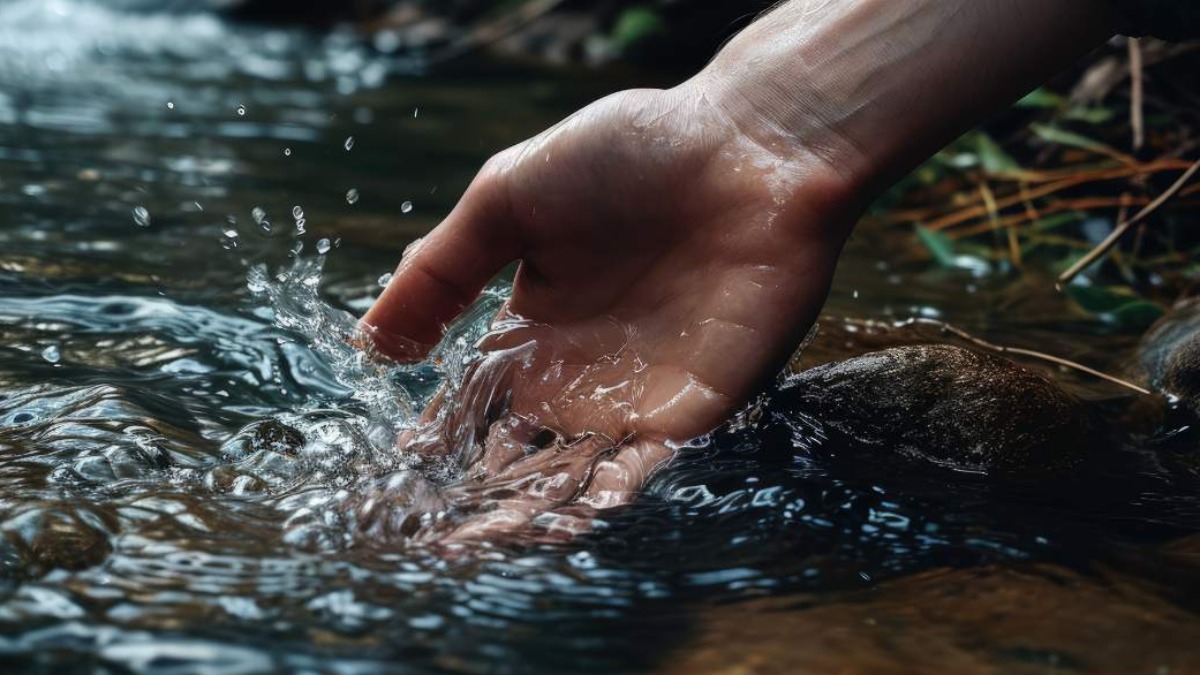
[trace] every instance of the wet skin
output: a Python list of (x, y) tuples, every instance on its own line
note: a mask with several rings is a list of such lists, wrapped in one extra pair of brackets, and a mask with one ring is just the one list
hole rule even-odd
[(458, 397), (493, 409), (426, 414), (427, 428), (402, 440), (426, 452), (449, 452), (462, 445), (451, 437), (466, 427), (484, 438), (482, 453), (469, 462), (473, 485), (510, 490), (500, 507), (462, 528), (458, 536), (522, 528), (537, 514), (572, 504), (606, 507), (630, 500), (650, 473), (673, 456), (670, 444), (684, 442), (717, 426), (779, 367), (808, 328), (823, 301), (845, 230), (827, 224), (853, 220), (838, 196), (845, 193), (841, 176), (822, 160), (803, 152), (781, 157), (746, 137), (700, 90), (687, 86), (670, 91), (630, 91), (599, 101), (540, 136), (501, 153), (486, 166), (447, 221), (407, 254), (391, 284), (363, 321), (383, 350), (394, 356), (420, 356), (440, 336), (440, 326), (454, 317), (501, 266), (520, 258), (511, 301), (481, 345), (485, 354), (463, 388), (488, 391)]
[[(816, 316), (825, 297), (840, 250), (856, 217), (878, 191), (968, 128), (1111, 36), (1114, 18), (1084, 0), (1008, 3), (970, 1), (796, 0), (782, 4), (732, 41), (702, 73), (674, 89), (623, 92), (589, 106), (556, 127), (495, 157), (486, 165), (449, 217), (405, 257), (387, 289), (362, 321), (382, 351), (398, 358), (419, 358), (500, 268), (520, 260), (511, 301), (483, 346), (487, 359), (473, 373), (498, 401), (470, 418), (483, 450), (468, 457), (478, 483), (505, 490), (501, 506), (459, 529), (457, 537), (524, 528), (536, 514), (577, 504), (604, 507), (629, 501), (649, 474), (672, 457), (671, 445), (707, 433), (726, 419), (778, 371)], [(431, 452), (454, 452), (462, 431), (444, 427), (458, 416), (431, 414), (428, 427), (406, 440)], [(570, 444), (554, 452), (527, 452), (545, 428)]]

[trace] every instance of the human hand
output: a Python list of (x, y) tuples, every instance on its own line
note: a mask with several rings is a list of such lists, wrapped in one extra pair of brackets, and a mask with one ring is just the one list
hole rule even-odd
[[(484, 492), (500, 505), (460, 526), (454, 537), (524, 528), (534, 516), (578, 504), (601, 508), (630, 501), (652, 471), (672, 457), (671, 445), (702, 435), (722, 423), (781, 368), (818, 313), (854, 214), (844, 178), (824, 159), (791, 141), (749, 133), (696, 80), (675, 89), (628, 91), (597, 102), (538, 137), (504, 151), (488, 162), (449, 217), (406, 255), (388, 287), (362, 321), (382, 352), (402, 360), (422, 356), (488, 281), (509, 262), (520, 259), (511, 299), (482, 343), (483, 358), (471, 371), (455, 402), (440, 403), (426, 417), (426, 427), (402, 439), (428, 453), (465, 452), (468, 475), (459, 497)], [(571, 529), (569, 517), (550, 524)]]

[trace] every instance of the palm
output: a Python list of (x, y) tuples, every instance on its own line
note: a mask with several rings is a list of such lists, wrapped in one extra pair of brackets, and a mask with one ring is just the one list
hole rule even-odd
[(364, 321), (424, 343), (437, 336), (414, 328), (456, 313), (495, 269), (514, 257), (522, 259), (510, 304), (483, 345), (487, 356), (471, 377), (490, 391), (509, 392), (502, 410), (474, 416), (483, 442), (462, 492), (506, 490), (506, 506), (472, 523), (469, 530), (519, 527), (535, 513), (575, 502), (604, 506), (627, 501), (653, 469), (671, 456), (669, 445), (706, 433), (725, 419), (781, 364), (823, 301), (838, 243), (820, 239), (815, 205), (795, 197), (815, 173), (799, 161), (786, 161), (739, 137), (715, 111), (696, 108), (698, 102), (657, 92), (632, 92), (597, 103), (543, 135), (501, 154), (487, 167), (453, 215), (401, 269), (396, 280)]

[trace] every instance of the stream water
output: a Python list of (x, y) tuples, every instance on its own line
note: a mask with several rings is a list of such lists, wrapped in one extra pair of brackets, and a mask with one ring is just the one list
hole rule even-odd
[[(406, 245), (438, 221), (487, 155), (542, 129), (589, 100), (645, 78), (535, 71), (468, 60), (430, 73), (397, 41), (230, 25), (183, 2), (169, 13), (120, 2), (5, 0), (0, 3), (0, 665), (4, 672), (200, 673), (561, 672), (1193, 672), (1200, 667), (1200, 507), (1194, 479), (1152, 470), (1015, 482), (921, 467), (903, 471), (823, 462), (807, 450), (826, 441), (819, 423), (776, 410), (769, 423), (720, 433), (656, 476), (637, 503), (602, 513), (594, 532), (570, 543), (499, 546), (459, 556), (374, 539), (358, 505), (363, 493), (403, 490), (411, 459), (390, 447), (397, 426), (412, 420), (483, 326), (502, 289), (456, 330), (439, 366), (378, 369), (342, 340)], [(872, 318), (934, 317), (1004, 340), (1119, 370), (1134, 341), (1071, 311), (1045, 280), (973, 277), (895, 258), (891, 235), (863, 231), (850, 246), (829, 311)]]

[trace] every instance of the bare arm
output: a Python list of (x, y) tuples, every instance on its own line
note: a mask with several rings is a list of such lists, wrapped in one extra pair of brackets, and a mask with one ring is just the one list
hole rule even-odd
[[(420, 355), (494, 274), (513, 259), (521, 261), (506, 319), (484, 343), (486, 357), (473, 376), (476, 391), (509, 392), (502, 407), (475, 400), (475, 414), (432, 415), (429, 427), (407, 439), (432, 452), (467, 453), (478, 487), (505, 489), (505, 504), (466, 526), (466, 533), (523, 527), (534, 514), (579, 502), (599, 507), (628, 501), (652, 471), (672, 456), (671, 445), (716, 428), (776, 373), (819, 313), (844, 241), (862, 209), (879, 190), (943, 144), (1108, 38), (1114, 28), (1104, 4), (1078, 0), (792, 0), (739, 34), (700, 74), (673, 89), (623, 92), (591, 105), (548, 132), (504, 151), (486, 165), (450, 216), (404, 259), (388, 288), (363, 320), (382, 350), (400, 358)], [(537, 450), (545, 429), (561, 439), (555, 451)], [(454, 434), (463, 424), (480, 425), (478, 433)]]

